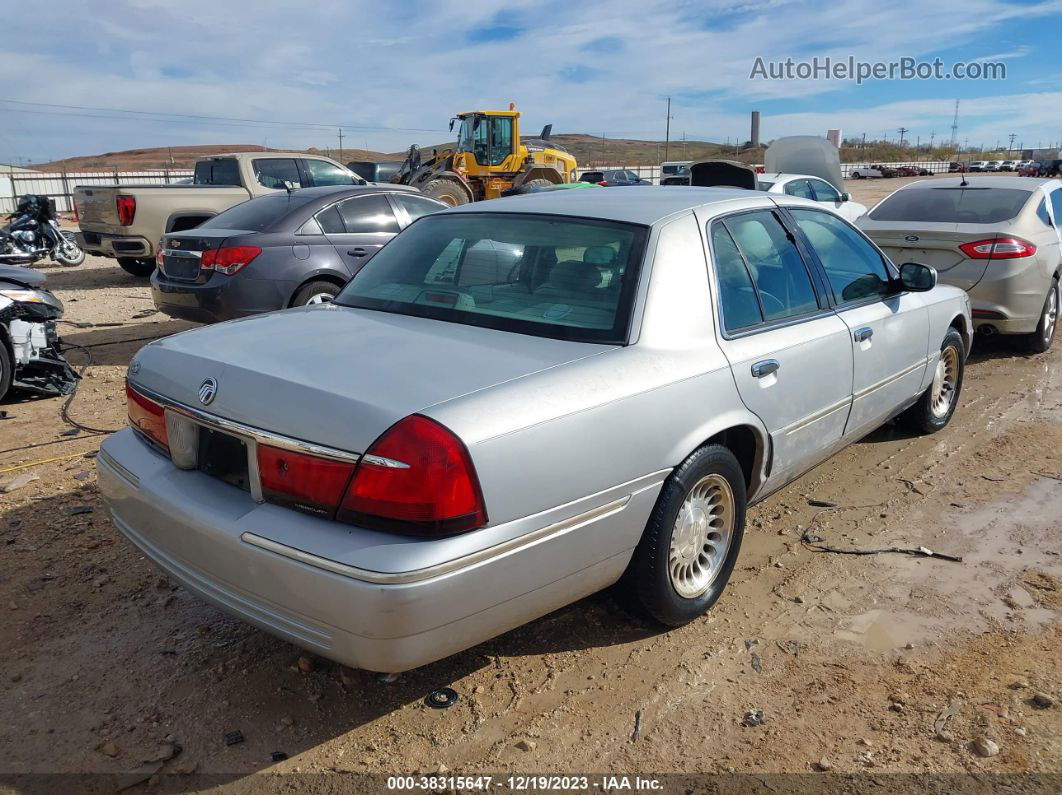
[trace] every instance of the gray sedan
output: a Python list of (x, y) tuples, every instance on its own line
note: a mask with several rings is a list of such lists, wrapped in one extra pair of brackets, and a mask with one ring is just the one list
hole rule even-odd
[(234, 206), (190, 230), (167, 234), (160, 242), (151, 284), (155, 306), (169, 316), (201, 322), (214, 322), (331, 299), (362, 266), (401, 229), (420, 216), (447, 207), (441, 203), (418, 194), (415, 189), (399, 186), (345, 186), (309, 188), (262, 196)]
[(392, 673), (448, 656), (625, 578), (644, 611), (666, 626), (682, 625), (706, 611), (722, 594), (741, 547), (746, 508), (896, 415), (917, 433), (941, 430), (957, 408), (972, 325), (965, 293), (936, 285), (933, 269), (910, 262), (897, 269), (868, 239), (837, 214), (810, 200), (730, 189), (634, 188), (624, 191), (575, 191), (492, 200), (421, 217), (355, 275), (335, 301), (180, 334), (143, 347), (129, 367), (129, 428), (107, 439), (99, 457), (100, 483), (116, 526), (157, 565), (200, 597), (278, 636), (351, 666)]

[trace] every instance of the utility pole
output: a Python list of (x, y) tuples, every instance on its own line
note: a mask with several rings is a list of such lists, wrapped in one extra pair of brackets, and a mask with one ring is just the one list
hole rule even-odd
[(671, 98), (667, 97), (667, 112), (665, 138), (665, 147), (664, 160), (667, 161), (669, 156), (669, 136), (671, 115), (670, 112)]
[(960, 100), (956, 99), (953, 120), (951, 127), (951, 138), (953, 147), (958, 147), (958, 138), (957, 136), (958, 124), (959, 104)]
[(862, 135), (861, 152), (861, 156), (865, 156), (866, 132), (863, 132)]
[(343, 132), (341, 126), (338, 130), (339, 150), (339, 155), (337, 159), (341, 162), (343, 161)]
[(904, 142), (904, 135), (909, 131), (908, 128), (902, 127), (898, 129), (899, 136), (899, 146), (902, 147)]
[(684, 130), (682, 134), (683, 152), (683, 160), (687, 160), (686, 137), (686, 133)]
[(1009, 145), (1008, 154), (1012, 154), (1014, 149), (1014, 141), (1016, 137), (1016, 134), (1012, 133), (1009, 136)]
[(931, 131), (930, 144), (930, 149), (932, 150), (935, 137), (935, 131)]

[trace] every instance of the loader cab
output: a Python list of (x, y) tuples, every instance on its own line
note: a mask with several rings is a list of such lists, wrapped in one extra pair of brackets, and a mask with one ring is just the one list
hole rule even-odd
[(472, 154), (479, 174), (494, 173), (514, 154), (518, 139), (517, 113), (491, 113), (476, 112), (460, 115), (453, 120), (460, 123), (456, 151)]

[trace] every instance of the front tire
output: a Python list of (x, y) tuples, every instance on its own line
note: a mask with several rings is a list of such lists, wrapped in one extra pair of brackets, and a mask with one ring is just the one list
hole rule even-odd
[(1060, 303), (1060, 287), (1058, 279), (1054, 278), (1044, 304), (1039, 322), (1036, 331), (1027, 337), (1027, 349), (1032, 353), (1044, 353), (1050, 349), (1057, 330), (1057, 325)]
[(117, 260), (120, 267), (128, 273), (134, 276), (141, 277), (150, 277), (155, 269), (155, 264), (154, 260), (148, 259), (141, 259), (120, 257)]
[(435, 199), (453, 207), (464, 205), (470, 202), (467, 191), (452, 179), (446, 178), (438, 178), (430, 181), (421, 188), (423, 195)]
[(0, 400), (3, 400), (10, 388), (13, 378), (13, 363), (11, 354), (4, 340), (0, 337)]
[(56, 262), (64, 266), (77, 266), (81, 264), (85, 261), (86, 255), (84, 251), (72, 240), (64, 233), (62, 242), (56, 248), (53, 255)]
[(923, 434), (932, 434), (944, 428), (948, 423), (957, 407), (964, 377), (965, 359), (965, 347), (962, 337), (956, 329), (950, 327), (943, 341), (940, 354), (932, 382), (916, 403), (900, 415), (899, 420), (910, 429)]
[(728, 448), (713, 444), (699, 448), (676, 469), (665, 482), (631, 562), (629, 582), (636, 600), (646, 613), (661, 624), (674, 627), (688, 623), (704, 613), (719, 599), (730, 577), (739, 552), (744, 530), (746, 506), (745, 478), (737, 459)]

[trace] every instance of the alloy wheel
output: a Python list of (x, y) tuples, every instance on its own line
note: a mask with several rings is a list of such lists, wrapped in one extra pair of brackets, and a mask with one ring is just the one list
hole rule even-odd
[(675, 591), (684, 598), (695, 598), (706, 592), (718, 576), (725, 560), (734, 535), (735, 499), (728, 481), (720, 475), (710, 474), (698, 481), (687, 495), (680, 509), (672, 531), (668, 561), (669, 578)]

